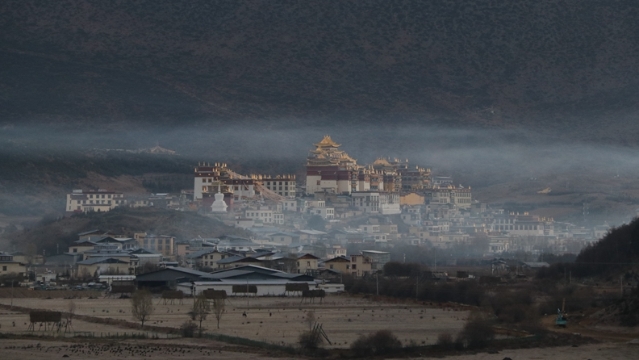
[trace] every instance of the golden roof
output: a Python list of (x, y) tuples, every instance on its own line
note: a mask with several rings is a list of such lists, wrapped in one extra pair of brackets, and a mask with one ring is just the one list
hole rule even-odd
[(374, 167), (376, 165), (388, 166), (392, 166), (391, 165), (386, 159), (382, 158), (377, 158), (373, 163)]
[(314, 145), (318, 147), (338, 147), (341, 145), (334, 142), (329, 135), (325, 135), (324, 137), (319, 143), (315, 144)]

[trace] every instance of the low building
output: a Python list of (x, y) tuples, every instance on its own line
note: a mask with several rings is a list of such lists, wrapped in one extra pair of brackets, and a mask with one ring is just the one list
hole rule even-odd
[(109, 257), (94, 257), (77, 262), (77, 277), (84, 278), (93, 277), (102, 274), (110, 274), (117, 275), (115, 274), (129, 275), (134, 274), (135, 268), (127, 261), (121, 259)]
[(160, 291), (164, 289), (176, 289), (177, 285), (182, 283), (186, 284), (186, 290), (182, 291), (187, 295), (191, 295), (192, 284), (196, 281), (200, 281), (208, 278), (212, 274), (192, 269), (180, 267), (166, 267), (166, 268), (151, 272), (139, 275), (136, 278), (136, 284), (139, 289), (151, 289), (151, 291)]
[(92, 190), (84, 191), (86, 190), (77, 189), (68, 194), (67, 193), (66, 208), (66, 213), (99, 212), (107, 212), (119, 206), (127, 205), (127, 201), (124, 197), (123, 193), (101, 189), (96, 191)]
[(84, 241), (74, 243), (70, 246), (69, 247), (68, 252), (74, 254), (82, 254), (87, 251), (92, 250), (96, 247), (97, 243), (90, 241), (86, 240), (82, 240)]
[(175, 255), (175, 237), (166, 235), (156, 235), (144, 233), (135, 233), (134, 237), (137, 243), (136, 245), (140, 247), (148, 250), (154, 252), (162, 254), (163, 256), (170, 257)]
[(318, 207), (316, 208), (310, 208), (309, 210), (309, 214), (314, 215), (316, 215), (322, 217), (322, 219), (327, 220), (334, 219), (335, 215), (335, 209), (331, 207)]
[(282, 175), (284, 176), (268, 177), (264, 177), (259, 179), (265, 188), (281, 196), (289, 198), (295, 198), (296, 194), (296, 182), (295, 175)]
[(299, 242), (300, 237), (298, 234), (285, 232), (280, 232), (268, 235), (269, 240), (276, 244), (286, 245), (290, 245), (290, 244)]
[(227, 296), (243, 296), (247, 294), (246, 290), (252, 289), (256, 292), (250, 295), (263, 296), (283, 296), (287, 295), (286, 284), (307, 284), (310, 290), (318, 288), (318, 282), (311, 276), (304, 274), (293, 274), (273, 269), (252, 265), (247, 265), (236, 268), (217, 271), (207, 275), (200, 280), (193, 283), (181, 282), (177, 284), (177, 289), (186, 294), (192, 294), (197, 295), (206, 290), (212, 289), (226, 292)]
[(305, 274), (312, 275), (317, 273), (319, 257), (307, 253), (297, 258), (297, 270), (298, 274)]
[(22, 263), (15, 261), (14, 260), (12, 255), (0, 251), (0, 276), (15, 275), (25, 275), (27, 271), (26, 269), (26, 265)]
[(390, 261), (390, 253), (381, 251), (373, 250), (364, 250), (360, 253), (371, 260), (371, 271), (374, 272), (382, 270), (385, 264)]
[(247, 209), (244, 214), (244, 218), (248, 219), (252, 219), (254, 221), (260, 221), (264, 224), (275, 224), (282, 225), (284, 222), (284, 217), (282, 213), (275, 210), (265, 209)]
[(262, 263), (262, 261), (256, 258), (247, 256), (237, 255), (232, 255), (234, 256), (229, 256), (216, 262), (216, 268), (221, 269), (226, 269), (249, 265), (249, 264), (258, 265)]
[(351, 205), (357, 209), (367, 213), (388, 215), (399, 214), (401, 213), (399, 194), (394, 192), (366, 191), (359, 191), (351, 193), (352, 201)]
[(351, 275), (357, 277), (361, 277), (368, 276), (372, 274), (372, 262), (370, 258), (366, 256), (359, 254), (361, 255), (351, 255), (350, 258), (351, 262), (350, 271)]
[(218, 251), (218, 248), (205, 248), (201, 250), (191, 253), (186, 256), (187, 261), (192, 264), (193, 267), (199, 269), (204, 268), (208, 268), (217, 269), (218, 267), (217, 262), (223, 259), (233, 256), (232, 254), (225, 252)]
[(339, 256), (341, 257), (337, 257), (324, 261), (323, 264), (325, 269), (336, 271), (342, 274), (351, 274), (351, 260), (345, 257)]

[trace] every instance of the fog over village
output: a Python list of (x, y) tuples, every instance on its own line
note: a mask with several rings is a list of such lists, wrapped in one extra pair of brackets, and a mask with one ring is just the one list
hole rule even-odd
[(639, 346), (639, 213), (638, 70), (637, 5), (627, 0), (612, 4), (546, 1), (526, 5), (493, 0), (481, 5), (452, 0), (440, 4), (378, 0), (362, 3), (312, 1), (296, 4), (277, 1), (119, 1), (63, 0), (53, 3), (10, 0), (0, 4), (0, 258), (0, 356), (4, 359), (63, 357), (262, 358), (414, 358), (447, 357), (458, 359), (634, 358)]

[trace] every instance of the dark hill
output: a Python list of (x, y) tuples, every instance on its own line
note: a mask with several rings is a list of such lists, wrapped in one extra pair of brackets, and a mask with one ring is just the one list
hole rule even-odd
[(635, 218), (632, 222), (623, 225), (613, 229), (602, 239), (581, 251), (576, 260), (575, 264), (579, 275), (609, 274), (613, 271), (621, 271), (625, 269), (632, 269), (639, 261), (639, 218)]
[(184, 212), (154, 209), (150, 208), (121, 208), (105, 213), (91, 213), (57, 219), (44, 219), (34, 227), (8, 235), (8, 239), (16, 250), (26, 251), (29, 246), (35, 245), (40, 255), (44, 249), (49, 254), (55, 254), (59, 245), (60, 252), (67, 251), (68, 246), (78, 239), (77, 234), (88, 230), (101, 229), (133, 237), (133, 232), (145, 232), (154, 234), (175, 236), (179, 240), (186, 240), (200, 236), (204, 238), (225, 235), (248, 235), (243, 230), (227, 226), (218, 220), (206, 217), (193, 212)]
[(639, 83), (639, 3), (632, 1), (524, 1), (491, 0), (479, 2), (457, 1), (309, 1), (297, 2), (257, 1), (155, 0), (119, 1), (63, 0), (53, 1), (7, 0), (0, 3), (0, 56), (3, 63), (0, 81), (0, 117), (4, 123), (25, 120), (88, 123), (98, 118), (110, 121), (138, 119), (160, 124), (177, 124), (230, 119), (268, 120), (285, 117), (295, 125), (312, 116), (330, 117), (334, 121), (382, 122), (390, 116), (408, 123), (468, 124), (493, 127), (528, 127), (551, 133), (562, 131), (579, 138), (608, 140), (621, 138), (635, 144), (633, 116), (639, 108), (637, 90)]
[(619, 274), (623, 275), (625, 280), (635, 282), (639, 281), (639, 275), (636, 270), (636, 265), (639, 261), (639, 218), (636, 218), (629, 223), (613, 228), (601, 239), (581, 250), (574, 263), (558, 263), (540, 271), (538, 275), (542, 278), (547, 277), (565, 277), (569, 270), (573, 276), (584, 278), (589, 277), (603, 279), (617, 284)]

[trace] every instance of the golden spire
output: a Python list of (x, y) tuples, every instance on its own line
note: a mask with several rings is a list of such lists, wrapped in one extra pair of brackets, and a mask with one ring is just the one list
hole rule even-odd
[(331, 138), (329, 135), (325, 135), (323, 139), (319, 143), (315, 144), (314, 145), (318, 147), (336, 147), (336, 148), (340, 146), (340, 144), (335, 143)]

